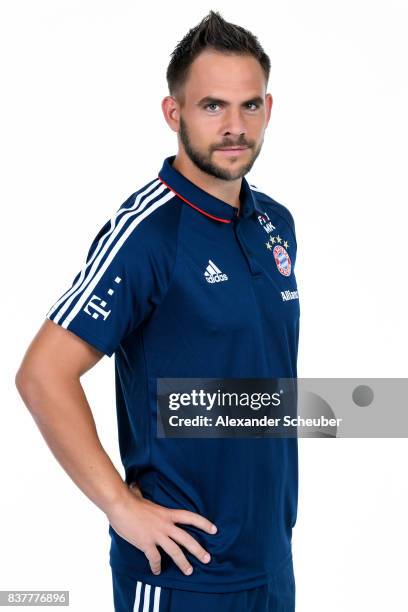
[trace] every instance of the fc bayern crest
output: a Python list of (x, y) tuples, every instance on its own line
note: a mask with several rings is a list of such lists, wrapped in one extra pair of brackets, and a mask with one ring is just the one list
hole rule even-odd
[(280, 245), (276, 245), (273, 250), (274, 259), (278, 269), (281, 274), (288, 277), (291, 273), (291, 261), (289, 255), (284, 247)]

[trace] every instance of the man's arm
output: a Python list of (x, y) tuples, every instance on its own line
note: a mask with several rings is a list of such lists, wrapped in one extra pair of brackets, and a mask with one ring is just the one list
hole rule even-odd
[(102, 353), (80, 338), (49, 320), (45, 320), (42, 326), (27, 349), (15, 379), (17, 389), (39, 428), (46, 442), (61, 465), (76, 484), (100, 509), (107, 513), (111, 507), (129, 494), (128, 488), (103, 448), (98, 437), (93, 416), (80, 380), (81, 376), (95, 365), (103, 357)]
[(183, 545), (203, 562), (209, 562), (204, 557), (206, 550), (184, 530), (177, 527), (176, 523), (187, 523), (214, 534), (211, 522), (197, 513), (181, 509), (168, 509), (144, 498), (138, 488), (129, 487), (123, 480), (100, 443), (92, 413), (79, 378), (97, 363), (104, 354), (72, 332), (46, 319), (28, 348), (15, 378), (17, 389), (39, 428), (47, 444), (63, 468), (82, 491), (105, 513), (116, 532), (145, 553), (153, 573), (160, 573), (161, 557), (156, 545), (163, 548), (186, 575), (193, 570), (177, 542)]

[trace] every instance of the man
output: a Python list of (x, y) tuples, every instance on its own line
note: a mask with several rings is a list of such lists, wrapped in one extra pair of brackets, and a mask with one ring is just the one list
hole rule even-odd
[[(295, 587), (291, 548), (292, 529), (296, 521), (298, 476), (297, 438), (165, 438), (156, 435), (156, 385), (158, 378), (248, 378), (296, 377), (300, 311), (295, 277), (296, 243), (294, 223), (290, 211), (244, 179), (260, 152), (271, 112), (272, 96), (266, 91), (271, 63), (255, 37), (248, 31), (225, 20), (212, 10), (176, 47), (167, 71), (169, 94), (161, 103), (166, 122), (178, 136), (178, 155), (165, 158), (159, 173), (129, 197), (93, 238), (83, 269), (75, 277), (69, 289), (57, 300), (27, 351), (15, 380), (18, 388), (54, 454), (77, 485), (107, 515), (111, 539), (110, 560), (116, 611), (190, 612), (210, 609), (214, 612), (294, 611)], [(78, 379), (104, 356), (114, 354), (119, 440), (125, 475), (124, 482), (99, 442), (88, 402)]]

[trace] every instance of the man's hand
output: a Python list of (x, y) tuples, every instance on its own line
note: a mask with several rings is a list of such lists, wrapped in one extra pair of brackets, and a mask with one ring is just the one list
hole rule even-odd
[(119, 535), (145, 553), (150, 565), (153, 574), (159, 574), (161, 570), (161, 556), (157, 546), (161, 546), (185, 575), (190, 575), (193, 569), (181, 549), (176, 543), (181, 544), (201, 561), (207, 564), (210, 560), (210, 556), (204, 548), (189, 534), (184, 530), (178, 527), (175, 523), (182, 523), (196, 526), (210, 534), (216, 533), (217, 529), (211, 522), (199, 514), (184, 509), (169, 509), (144, 498), (137, 483), (131, 483), (128, 490), (131, 494), (125, 497), (106, 514), (111, 525)]

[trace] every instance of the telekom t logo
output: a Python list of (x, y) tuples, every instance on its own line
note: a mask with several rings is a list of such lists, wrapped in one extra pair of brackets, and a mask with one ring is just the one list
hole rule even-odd
[[(106, 320), (112, 310), (105, 310), (108, 304), (106, 300), (94, 294), (84, 307), (84, 311), (95, 319), (98, 319), (100, 315), (103, 316), (103, 319)], [(110, 296), (114, 294), (114, 289), (109, 288), (107, 292)], [(117, 276), (114, 280), (115, 283), (119, 284), (122, 279)]]

